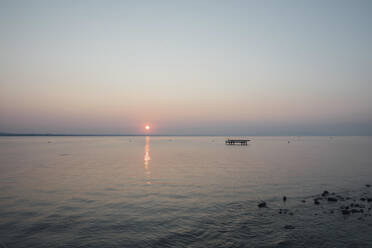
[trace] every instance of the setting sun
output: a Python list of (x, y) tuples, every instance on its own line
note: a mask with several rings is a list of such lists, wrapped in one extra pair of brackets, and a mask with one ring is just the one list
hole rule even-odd
[(146, 125), (145, 128), (146, 131), (150, 130), (150, 125)]

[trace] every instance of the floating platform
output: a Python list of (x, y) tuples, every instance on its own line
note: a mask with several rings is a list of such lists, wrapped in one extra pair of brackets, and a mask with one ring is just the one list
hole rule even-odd
[(246, 139), (229, 139), (225, 141), (225, 144), (228, 145), (247, 145), (250, 140)]

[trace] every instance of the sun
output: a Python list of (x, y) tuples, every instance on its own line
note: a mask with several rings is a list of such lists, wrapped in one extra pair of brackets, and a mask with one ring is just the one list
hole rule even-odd
[(151, 127), (149, 126), (151, 125), (146, 125), (145, 128), (146, 131), (149, 131)]

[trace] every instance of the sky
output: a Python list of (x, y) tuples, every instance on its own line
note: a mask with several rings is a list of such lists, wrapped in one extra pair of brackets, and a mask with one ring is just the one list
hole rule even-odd
[[(75, 1), (38, 1), (28, 0), (0, 1), (0, 132), (26, 133), (107, 134), (242, 135), (372, 135), (372, 1), (364, 0), (278, 1), (274, 0), (240, 1), (179, 1), (140, 1)], [(143, 129), (147, 123), (151, 126), (150, 132)]]

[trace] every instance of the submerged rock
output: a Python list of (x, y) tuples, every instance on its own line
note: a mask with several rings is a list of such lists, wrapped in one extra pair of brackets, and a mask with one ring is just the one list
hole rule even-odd
[(319, 205), (320, 203), (318, 199), (314, 199), (314, 203), (315, 205)]
[(279, 214), (287, 214), (288, 213), (288, 209), (279, 209)]
[(364, 185), (367, 187), (371, 187), (371, 185), (369, 184)]
[(287, 229), (294, 229), (296, 228), (292, 225), (285, 225), (284, 228)]
[(345, 215), (346, 215), (350, 214), (350, 210), (344, 209), (343, 211), (342, 209), (342, 214)]
[(337, 198), (333, 197), (328, 197), (328, 199), (327, 200), (331, 202), (336, 202), (339, 200)]
[(260, 208), (267, 207), (267, 206), (266, 202), (263, 201), (259, 203), (258, 206)]
[(345, 199), (345, 198), (339, 195), (336, 196), (339, 200), (344, 201)]
[(291, 246), (291, 242), (288, 240), (284, 240), (286, 241), (281, 241), (278, 243), (278, 247), (290, 247)]

